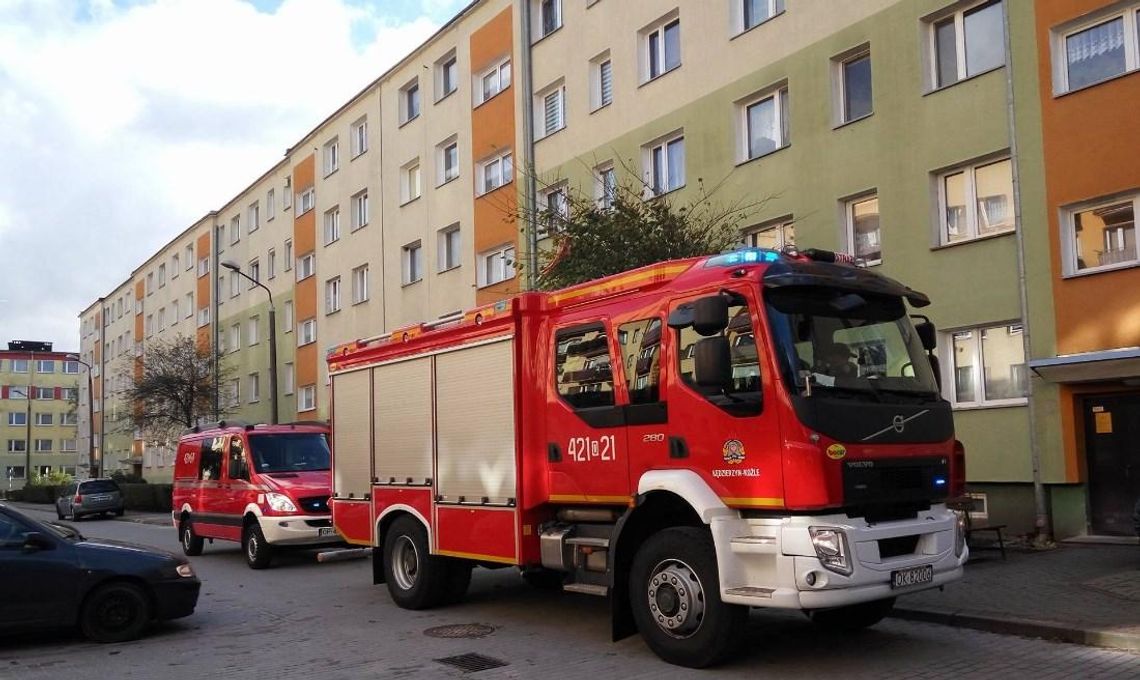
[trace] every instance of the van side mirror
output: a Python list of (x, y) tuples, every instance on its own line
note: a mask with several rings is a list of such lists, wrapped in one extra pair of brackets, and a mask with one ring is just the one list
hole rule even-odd
[(723, 336), (714, 336), (700, 339), (696, 344), (694, 350), (694, 380), (698, 386), (703, 387), (722, 389), (731, 386), (732, 378), (731, 353), (728, 339)]
[(728, 312), (728, 298), (720, 294), (697, 299), (694, 305), (692, 326), (697, 333), (703, 336), (712, 336), (726, 329), (729, 323)]
[(923, 316), (913, 317), (921, 320), (915, 324), (915, 329), (920, 339), (922, 346), (927, 352), (931, 352), (935, 350), (937, 345), (937, 332), (933, 323), (927, 318)]
[(25, 553), (36, 552), (42, 550), (50, 550), (55, 548), (55, 543), (43, 533), (39, 532), (29, 532), (24, 535), (24, 543), (22, 549)]

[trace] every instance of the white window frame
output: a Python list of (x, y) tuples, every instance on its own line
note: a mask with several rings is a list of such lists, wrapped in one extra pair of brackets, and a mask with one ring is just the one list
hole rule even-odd
[[(436, 149), (437, 163), (437, 186), (441, 186), (457, 179), (460, 177), (460, 161), (458, 145), (458, 135), (452, 135), (451, 137), (437, 145)], [(449, 166), (449, 151), (454, 149), (454, 164)]]
[(334, 137), (324, 144), (322, 150), (322, 162), (323, 176), (328, 177), (339, 169), (340, 162), (339, 145), (339, 137)]
[[(554, 83), (540, 90), (535, 96), (535, 122), (536, 140), (540, 140), (560, 131), (566, 127), (566, 90), (564, 80), (560, 79)], [(552, 102), (554, 107), (554, 114), (553, 119), (548, 110)]]
[(341, 277), (337, 276), (325, 282), (325, 315), (333, 314), (340, 311), (341, 307)]
[[(646, 197), (660, 196), (683, 188), (686, 183), (686, 167), (687, 160), (684, 143), (685, 135), (683, 129), (669, 134), (642, 146), (642, 158)], [(679, 177), (674, 185), (673, 174), (669, 170), (669, 146), (677, 142), (681, 143), (682, 161), (679, 170)], [(663, 174), (664, 183), (661, 187), (656, 184), (658, 151), (662, 153), (661, 158), (664, 163)]]
[(211, 315), (209, 306), (197, 310), (197, 327), (201, 328), (210, 324)]
[(260, 225), (260, 201), (255, 201), (249, 205), (247, 211), (247, 235), (251, 234), (259, 229)]
[(55, 361), (49, 359), (47, 360), (36, 360), (35, 372), (38, 374), (55, 374)]
[(277, 273), (277, 265), (275, 248), (269, 248), (267, 252), (267, 279), (271, 280), (275, 278)]
[(184, 318), (191, 318), (194, 313), (194, 300), (193, 293), (186, 293), (186, 309), (184, 313)]
[(197, 269), (197, 276), (200, 278), (209, 274), (210, 272), (210, 259), (208, 256), (198, 260)]
[(63, 368), (62, 372), (65, 374), (80, 374), (80, 365), (78, 361), (63, 361)]
[[(454, 48), (435, 62), (435, 102), (438, 103), (458, 90), (459, 82), (459, 74), (457, 52)], [(449, 77), (448, 72), (449, 68), (453, 70), (453, 74)]]
[[(759, 244), (758, 236), (763, 233), (773, 231), (777, 234), (776, 250), (782, 250), (785, 246), (795, 246), (794, 232), (795, 220), (791, 215), (763, 222), (745, 229), (743, 235), (743, 247), (754, 248), (764, 247)], [(790, 229), (793, 233), (792, 238), (788, 234)]]
[(480, 288), (497, 284), (513, 279), (516, 275), (516, 252), (514, 244), (506, 244), (496, 248), (480, 253), (477, 259), (478, 264), (477, 283)]
[(1131, 203), (1133, 212), (1133, 234), (1139, 236), (1140, 218), (1140, 193), (1133, 192), (1105, 197), (1066, 206), (1061, 211), (1061, 220), (1063, 271), (1063, 278), (1078, 277), (1140, 266), (1140, 242), (1136, 242), (1136, 256), (1132, 259), (1103, 265), (1087, 266), (1083, 269), (1077, 269), (1078, 257), (1082, 256), (1076, 237), (1076, 218), (1079, 213)]
[(749, 0), (731, 0), (732, 5), (731, 14), (731, 20), (734, 34), (739, 35), (770, 21), (785, 12), (785, 0), (759, 0), (768, 10), (767, 15), (748, 24), (748, 12), (746, 8), (749, 4)]
[(248, 289), (252, 289), (256, 287), (256, 283), (260, 281), (260, 263), (258, 258), (254, 258), (247, 264), (248, 277), (253, 280), (248, 282), (247, 287)]
[(368, 136), (367, 117), (365, 116), (355, 121), (351, 126), (351, 156), (354, 160), (368, 150)]
[(242, 341), (241, 323), (239, 322), (231, 325), (227, 339), (227, 351), (232, 353), (240, 350)]
[(422, 112), (422, 93), (420, 89), (418, 76), (405, 84), (399, 91), (399, 125), (402, 126), (414, 120), (420, 116)]
[(240, 215), (236, 215), (230, 219), (230, 239), (229, 244), (234, 245), (240, 242), (241, 234), (240, 219)]
[(352, 304), (354, 305), (366, 302), (369, 298), (369, 265), (366, 264), (352, 269)]
[(192, 244), (186, 246), (185, 251), (185, 267), (186, 271), (193, 269), (195, 265), (194, 254), (194, 248)]
[(441, 273), (455, 269), (461, 266), (462, 237), (459, 223), (455, 223), (437, 231), (437, 273)]
[(868, 59), (873, 64), (870, 45), (866, 44), (837, 56), (832, 59), (832, 77), (834, 98), (833, 125), (837, 127), (865, 119), (874, 114), (873, 91), (873, 71), (872, 74), (872, 99), (871, 108), (868, 112), (858, 116), (848, 117), (847, 113), (848, 103), (847, 66), (863, 59)]
[(8, 426), (27, 426), (27, 416), (26, 411), (20, 410), (22, 411), (12, 411), (8, 413)]
[(284, 271), (289, 271), (293, 269), (294, 262), (293, 251), (293, 243), (292, 239), (286, 239), (284, 243), (284, 248), (283, 265)]
[(54, 425), (54, 418), (52, 413), (48, 412), (37, 412), (33, 415), (35, 416), (34, 423), (35, 426), (49, 426)]
[(304, 412), (316, 410), (316, 398), (315, 385), (307, 385), (300, 388), (300, 393), (298, 397), (298, 412)]
[[(607, 161), (594, 168), (594, 197), (598, 207), (603, 210), (610, 210), (618, 194), (616, 167), (613, 161)], [(607, 181), (607, 174), (612, 180), (612, 186)]]
[[(1002, 5), (1002, 12), (1008, 11), (1005, 5), (1006, 0), (980, 0), (980, 1), (956, 7), (952, 12), (939, 13), (925, 20), (925, 29), (927, 45), (927, 57), (929, 64), (927, 75), (929, 90), (933, 91), (947, 88), (977, 76), (1007, 65), (1009, 58), (1003, 43), (1001, 63), (995, 66), (973, 74), (968, 74), (967, 67), (965, 24), (965, 16), (990, 4), (995, 3)], [(953, 19), (955, 28), (956, 81), (945, 83), (939, 83), (937, 37), (936, 25), (944, 23), (948, 19)]]
[[(534, 22), (533, 33), (536, 42), (558, 31), (563, 26), (562, 0), (534, 0), (533, 11)], [(549, 1), (552, 17), (547, 22), (546, 5)]]
[(873, 260), (862, 259), (858, 254), (858, 249), (856, 244), (854, 210), (856, 205), (867, 201), (880, 199), (878, 191), (874, 190), (847, 199), (843, 202), (844, 214), (844, 225), (848, 252), (864, 266), (874, 266), (882, 264), (883, 260), (882, 247), (882, 223), (881, 200), (879, 210), (879, 224), (878, 233), (880, 258)]
[(294, 331), (294, 306), (292, 300), (287, 300), (284, 304), (283, 322), (284, 333), (290, 333)]
[(301, 281), (315, 275), (315, 252), (310, 252), (298, 258), (297, 265), (296, 280)]
[(249, 403), (258, 403), (260, 400), (260, 386), (259, 373), (253, 372), (248, 375), (248, 382), (249, 386), (248, 395), (248, 399)]
[[(679, 34), (678, 45), (679, 54), (676, 55), (676, 64), (669, 66), (669, 59), (667, 54), (665, 37), (667, 29), (675, 25), (681, 30), (681, 26), (679, 12), (675, 10), (642, 29), (639, 33), (639, 56), (641, 79), (642, 84), (658, 79), (680, 68), (683, 64), (683, 50), (681, 46), (683, 38), (683, 33)], [(652, 53), (652, 46), (656, 40), (658, 47), (658, 53), (655, 60)]]
[(288, 362), (284, 364), (283, 378), (284, 376), (283, 394), (288, 395), (292, 395), (294, 392), (295, 374), (295, 368), (293, 362)]
[[(939, 362), (943, 373), (943, 395), (951, 404), (954, 409), (971, 409), (995, 407), (1023, 406), (1028, 404), (1028, 397), (1018, 397), (1002, 399), (986, 399), (985, 394), (985, 370), (981, 336), (983, 331), (1005, 329), (1012, 335), (1020, 334), (1022, 325), (1017, 321), (954, 329), (943, 332), (939, 342), (939, 348), (946, 348), (951, 355)], [(957, 372), (955, 358), (956, 349), (955, 336), (970, 333), (971, 355), (971, 373), (975, 394), (974, 401), (957, 401)], [(1021, 365), (1027, 373), (1025, 381), (1030, 380), (1028, 363), (1023, 354)]]
[(260, 317), (256, 315), (249, 318), (247, 325), (247, 346), (252, 346), (258, 344), (259, 340), (259, 329)]
[(302, 321), (298, 324), (298, 328), (297, 343), (298, 347), (307, 345), (316, 342), (316, 318), (309, 318)]
[(484, 195), (513, 182), (513, 158), (511, 149), (498, 153), (494, 156), (481, 162), (477, 166), (477, 195)]
[(538, 238), (543, 239), (561, 231), (570, 216), (570, 190), (567, 182), (561, 182), (544, 189), (539, 193), (540, 209), (539, 223), (537, 224)]
[[(954, 246), (985, 238), (1011, 233), (1015, 230), (1013, 197), (1011, 191), (1009, 209), (1009, 225), (1000, 230), (983, 235), (979, 233), (980, 223), (978, 212), (977, 187), (976, 172), (981, 168), (1003, 162), (1011, 162), (1010, 172), (1012, 176), (1012, 162), (1009, 156), (998, 156), (955, 167), (940, 173), (936, 176), (939, 211), (939, 229), (938, 244), (944, 246)], [(946, 178), (962, 172), (965, 178), (965, 216), (964, 221), (966, 232), (964, 237), (957, 240), (950, 240), (947, 212)]]
[(276, 193), (275, 189), (271, 188), (267, 190), (265, 202), (266, 204), (266, 222), (272, 221), (275, 217), (276, 211)]
[[(230, 298), (234, 298), (239, 296), (241, 292), (241, 277), (236, 273), (229, 274), (229, 280)], [(219, 275), (219, 284), (223, 281), (222, 275)]]
[(171, 258), (171, 275), (170, 277), (172, 280), (177, 278), (181, 270), (181, 258), (179, 253), (174, 253)]
[(422, 194), (422, 171), (419, 157), (401, 167), (401, 206), (419, 198)]
[(368, 190), (366, 189), (353, 195), (350, 199), (350, 232), (354, 232), (367, 225), (369, 220)]
[[(738, 151), (738, 161), (743, 162), (758, 159), (786, 148), (790, 145), (790, 108), (787, 82), (783, 82), (741, 101), (738, 107), (738, 125), (740, 145)], [(752, 107), (772, 100), (775, 128), (779, 136), (777, 146), (770, 150), (754, 154), (751, 145), (751, 127), (750, 112)]]
[(423, 248), (422, 241), (418, 240), (401, 247), (401, 281), (404, 286), (415, 284), (423, 279)]
[[(610, 50), (607, 50), (593, 58), (590, 62), (590, 108), (592, 113), (613, 103), (613, 65)], [(607, 72), (609, 80), (609, 89), (605, 88)]]
[(323, 216), (323, 245), (326, 247), (340, 240), (341, 233), (340, 220), (340, 209), (338, 205), (326, 211)]
[(312, 210), (315, 206), (315, 187), (309, 187), (298, 196), (299, 208), (298, 215), (302, 215)]
[(157, 274), (158, 286), (160, 289), (166, 286), (166, 264), (162, 263), (158, 265)]
[[(474, 85), (475, 105), (478, 106), (492, 99), (510, 87), (512, 74), (511, 58), (507, 57), (498, 61), (493, 65), (477, 74)], [(488, 90), (487, 84), (491, 85)]]
[[(1118, 4), (1103, 9), (1090, 16), (1082, 17), (1074, 22), (1068, 22), (1051, 30), (1053, 87), (1053, 94), (1057, 96), (1070, 92), (1083, 90), (1128, 74), (1140, 69), (1140, 7), (1140, 3), (1131, 3), (1123, 7)], [(1068, 70), (1068, 37), (1122, 18), (1125, 64), (1124, 71), (1081, 86), (1075, 89), (1070, 88)]]

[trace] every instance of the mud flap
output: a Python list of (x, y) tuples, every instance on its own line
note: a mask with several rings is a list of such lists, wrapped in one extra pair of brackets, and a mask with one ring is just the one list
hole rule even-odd
[(628, 586), (624, 579), (619, 579), (623, 582), (612, 584), (610, 594), (611, 612), (612, 642), (617, 642), (638, 632), (633, 616), (628, 594)]
[(374, 585), (386, 583), (383, 559), (383, 549), (378, 547), (372, 547), (372, 561), (371, 559), (373, 582)]

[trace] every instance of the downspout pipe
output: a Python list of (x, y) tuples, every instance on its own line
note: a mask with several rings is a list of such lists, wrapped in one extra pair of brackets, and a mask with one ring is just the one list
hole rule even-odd
[(525, 221), (524, 228), (527, 247), (525, 286), (528, 291), (537, 289), (538, 265), (538, 243), (535, 210), (537, 199), (536, 165), (534, 159), (535, 148), (533, 99), (532, 22), (531, 1), (521, 0), (520, 33), (522, 43), (520, 53), (522, 77), (522, 123), (523, 145), (525, 150), (524, 173), (524, 208), (522, 212)]

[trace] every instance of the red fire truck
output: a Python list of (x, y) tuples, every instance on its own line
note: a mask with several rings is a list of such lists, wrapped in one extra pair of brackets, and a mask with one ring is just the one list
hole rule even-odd
[(456, 601), (468, 588), (472, 566), (515, 566), (530, 583), (611, 598), (614, 640), (638, 631), (657, 655), (677, 665), (704, 667), (726, 657), (745, 631), (749, 606), (804, 610), (819, 625), (852, 628), (872, 625), (888, 613), (896, 596), (941, 586), (960, 577), (967, 556), (962, 523), (945, 502), (964, 485), (963, 450), (954, 438), (950, 405), (939, 395), (933, 326), (923, 317), (914, 325), (906, 307), (928, 305), (927, 296), (863, 268), (842, 264), (833, 252), (748, 249), (705, 258), (666, 262), (550, 293), (530, 292), (434, 325), (419, 325), (337, 347), (329, 352), (333, 419), (333, 522), (338, 533), (351, 543), (372, 547), (374, 582), (385, 582), (399, 607), (419, 609)]

